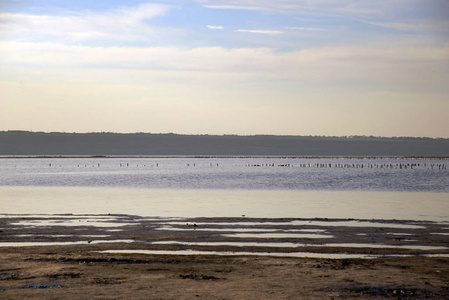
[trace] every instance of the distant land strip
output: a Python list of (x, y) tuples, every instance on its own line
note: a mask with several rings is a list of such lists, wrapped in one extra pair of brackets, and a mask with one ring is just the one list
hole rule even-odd
[(445, 159), (449, 160), (449, 156), (278, 156), (274, 155), (268, 156), (256, 156), (252, 155), (240, 156), (201, 156), (179, 155), (166, 156), (160, 155), (118, 155), (114, 156), (104, 155), (84, 155), (80, 156), (68, 155), (37, 155), (39, 156), (31, 155), (0, 155), (0, 159), (19, 159), (23, 158), (32, 159), (74, 159), (78, 158), (97, 159), (107, 158), (120, 159), (118, 158), (127, 159), (141, 159), (152, 158), (157, 159), (178, 158), (201, 159), (233, 159), (256, 158), (271, 159), (269, 158), (278, 159), (427, 159)]
[(254, 135), (247, 136), (233, 135), (185, 135), (169, 133), (164, 134), (144, 133), (73, 133), (14, 131), (0, 131), (0, 156), (5, 157), (11, 157), (20, 156), (54, 158), (59, 157), (92, 157), (99, 158), (106, 157), (129, 158), (146, 157), (185, 157), (200, 158), (212, 157), (216, 158), (243, 157), (266, 157), (329, 158), (348, 157), (357, 158), (376, 157), (395, 158), (399, 157), (418, 158), (422, 157), (435, 158), (449, 158), (449, 139), (439, 138), (395, 137), (352, 136), (346, 137), (304, 136)]

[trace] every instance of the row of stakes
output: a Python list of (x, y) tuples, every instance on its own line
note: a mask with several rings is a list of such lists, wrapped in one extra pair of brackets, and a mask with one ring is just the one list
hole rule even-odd
[[(345, 168), (378, 169), (416, 169), (421, 168), (431, 169), (446, 170), (447, 168), (445, 164), (431, 164), (423, 163), (391, 164), (329, 164), (331, 163), (323, 164), (317, 164), (319, 163), (312, 164), (299, 164), (295, 166), (302, 168)], [(294, 165), (290, 164), (272, 164), (247, 164), (243, 166), (248, 167), (293, 167)], [(120, 167), (133, 167), (128, 163), (120, 163)], [(191, 166), (195, 167), (197, 165), (194, 163), (192, 164), (186, 164), (187, 168)], [(148, 165), (154, 167), (159, 167), (158, 162), (154, 165)], [(100, 163), (96, 164), (91, 167), (100, 167)], [(210, 166), (214, 166), (216, 165), (211, 163), (210, 162)], [(84, 166), (85, 167), (92, 166), (85, 164)], [(53, 166), (50, 162), (49, 166), (52, 167)], [(77, 165), (78, 167), (82, 167), (83, 165)], [(216, 166), (220, 166), (217, 162)], [(143, 167), (147, 167), (147, 165), (143, 165)], [(140, 167), (137, 164), (136, 167)], [(58, 166), (61, 167), (61, 165)]]
[[(133, 166), (128, 163), (124, 164), (120, 163), (120, 167), (131, 167)], [(100, 167), (100, 163), (92, 165), (89, 165), (85, 164), (84, 167), (92, 166), (93, 167)], [(150, 165), (148, 166), (154, 167), (159, 167), (159, 164), (157, 163), (154, 165)], [(83, 167), (83, 165), (77, 165), (77, 167)], [(50, 167), (54, 166), (50, 163), (49, 166)], [(144, 164), (143, 167), (147, 167), (147, 165)], [(195, 162), (192, 166), (196, 166)], [(187, 164), (185, 165), (189, 166), (192, 164)], [(211, 166), (213, 166), (212, 162), (210, 165)], [(217, 166), (219, 166), (218, 162), (216, 165)], [(62, 165), (59, 165), (59, 167), (62, 167)], [(139, 165), (136, 165), (136, 167), (139, 167)]]
[[(433, 169), (446, 170), (446, 164), (425, 164), (427, 163), (422, 164), (418, 163), (410, 164), (411, 163), (403, 164), (329, 164), (331, 163), (324, 164), (315, 164), (300, 164), (296, 166), (303, 168), (352, 168), (381, 169), (413, 169), (422, 168)], [(269, 166), (273, 167), (277, 165), (273, 164), (248, 164), (245, 166), (254, 167), (260, 167)], [(281, 164), (277, 167), (293, 167), (293, 165), (289, 164)]]

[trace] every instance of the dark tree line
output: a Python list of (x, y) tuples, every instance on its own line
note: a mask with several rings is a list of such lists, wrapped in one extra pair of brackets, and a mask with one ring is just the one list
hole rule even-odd
[(53, 133), (18, 131), (2, 131), (0, 135), (0, 155), (190, 155), (219, 156), (223, 155), (238, 156), (252, 155), (257, 156), (449, 156), (449, 139), (398, 137), (393, 138), (360, 136), (338, 137), (308, 136), (285, 136), (263, 135), (244, 136), (234, 135), (182, 135), (170, 133), (164, 134), (138, 133), (127, 134), (109, 133)]

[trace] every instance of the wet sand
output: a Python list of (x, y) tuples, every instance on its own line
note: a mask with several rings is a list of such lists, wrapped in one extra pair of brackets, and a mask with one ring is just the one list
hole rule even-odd
[[(3, 215), (0, 220), (0, 298), (5, 299), (304, 299), (356, 298), (361, 299), (392, 298), (415, 299), (446, 299), (449, 294), (449, 223), (415, 221), (303, 219), (258, 219), (240, 218), (152, 219), (133, 216), (104, 216), (43, 215), (27, 216)], [(150, 251), (154, 254), (103, 252), (116, 250)], [(287, 257), (295, 254), (303, 254), (308, 257)], [(225, 255), (210, 255), (214, 251)], [(40, 243), (44, 244), (17, 244), (13, 243)]]

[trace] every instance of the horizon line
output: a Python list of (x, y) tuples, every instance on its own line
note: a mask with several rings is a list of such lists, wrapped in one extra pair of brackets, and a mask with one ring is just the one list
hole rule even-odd
[(440, 137), (418, 136), (385, 136), (363, 135), (344, 135), (340, 136), (330, 135), (316, 135), (282, 134), (221, 134), (191, 133), (179, 133), (167, 132), (163, 133), (145, 132), (122, 132), (102, 131), (80, 132), (54, 131), (45, 131), (23, 130), (1, 130), (0, 133), (16, 132), (17, 133), (32, 133), (55, 134), (104, 134), (129, 135), (136, 134), (163, 135), (193, 136), (219, 136), (223, 137), (227, 136), (242, 137), (255, 137), (259, 136), (284, 137), (302, 137), (325, 138), (342, 138), (351, 139), (360, 138), (383, 139), (432, 139), (437, 140), (441, 139), (445, 140), (449, 139), (449, 138)]

